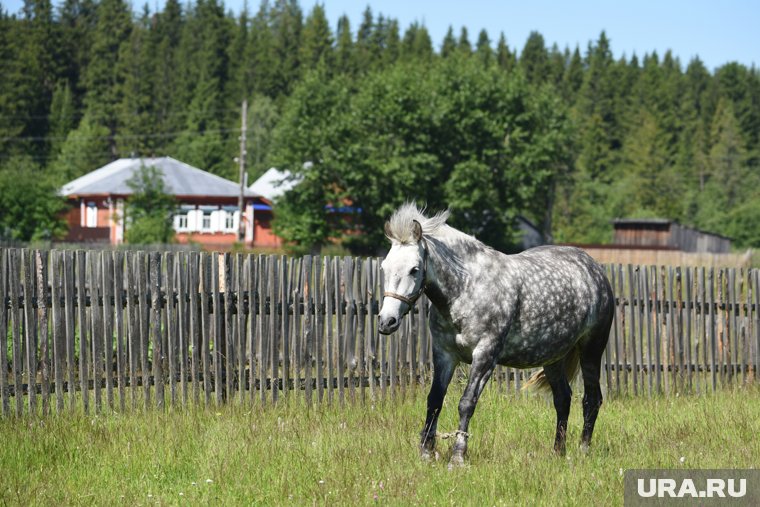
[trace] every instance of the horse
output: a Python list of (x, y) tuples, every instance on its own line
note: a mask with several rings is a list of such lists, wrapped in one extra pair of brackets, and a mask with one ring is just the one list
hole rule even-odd
[(450, 213), (448, 209), (428, 218), (414, 203), (407, 203), (396, 210), (385, 224), (385, 234), (392, 246), (381, 265), (384, 279), (384, 297), (378, 317), (378, 331), (383, 334), (393, 333), (424, 292), (430, 302), (429, 327), (432, 337), (433, 378), (427, 401), (427, 411), (418, 449), (424, 459), (434, 458), (438, 416), (455, 369), (460, 362), (471, 363), (469, 377), (458, 406), (459, 424), (456, 432), (449, 468), (465, 464), (469, 424), (480, 396), (497, 364), (521, 369), (543, 367), (526, 382), (527, 387), (551, 392), (557, 417), (554, 450), (559, 455), (565, 455), (567, 426), (572, 394), (570, 383), (580, 367), (584, 386), (581, 449), (587, 453), (602, 402), (600, 383), (601, 356), (606, 347), (613, 318), (614, 297), (603, 268), (581, 249), (562, 246), (539, 246), (514, 255), (503, 254), (447, 224)]

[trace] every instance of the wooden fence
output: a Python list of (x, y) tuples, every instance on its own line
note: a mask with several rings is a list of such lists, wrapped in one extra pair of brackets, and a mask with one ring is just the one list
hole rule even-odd
[[(0, 396), (2, 415), (70, 410), (97, 410), (189, 404), (218, 404), (237, 400), (265, 405), (287, 396), (302, 397), (307, 403), (361, 401), (387, 397), (425, 383), (431, 374), (431, 340), (427, 326), (427, 303), (423, 297), (393, 336), (379, 336), (376, 327), (382, 281), (378, 259), (217, 254), (196, 252), (53, 251), (0, 249)], [(754, 382), (760, 346), (760, 274), (758, 270), (607, 265), (617, 300), (616, 317), (603, 363), (602, 381), (608, 395), (702, 392)], [(499, 367), (491, 383), (502, 391), (517, 393), (530, 372)]]

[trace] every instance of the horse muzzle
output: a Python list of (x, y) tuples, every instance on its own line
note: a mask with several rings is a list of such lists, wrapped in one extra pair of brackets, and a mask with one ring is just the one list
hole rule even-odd
[(378, 330), (381, 334), (388, 335), (396, 331), (400, 326), (401, 321), (401, 317), (387, 316), (378, 316)]

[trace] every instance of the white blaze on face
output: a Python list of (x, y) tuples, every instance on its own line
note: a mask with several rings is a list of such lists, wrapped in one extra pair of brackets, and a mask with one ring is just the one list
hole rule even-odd
[[(407, 297), (411, 296), (424, 284), (422, 265), (423, 259), (421, 255), (420, 248), (418, 244), (408, 245), (394, 244), (382, 264), (384, 279), (384, 291)], [(382, 307), (378, 316), (379, 329), (381, 333), (387, 334), (396, 330), (400, 324), (401, 319), (410, 308), (408, 304), (401, 300), (390, 296), (384, 296)]]

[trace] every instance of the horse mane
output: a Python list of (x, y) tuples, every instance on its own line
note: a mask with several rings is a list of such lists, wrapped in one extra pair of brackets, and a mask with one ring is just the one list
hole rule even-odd
[(440, 233), (450, 215), (449, 209), (441, 211), (430, 217), (426, 217), (424, 214), (425, 209), (418, 209), (415, 203), (407, 202), (396, 210), (390, 218), (388, 222), (388, 227), (386, 231), (388, 239), (403, 244), (409, 244), (414, 242), (413, 231), (413, 226), (415, 221), (421, 225), (422, 231), (424, 237), (435, 237), (436, 233)]
[(446, 224), (446, 222), (450, 215), (450, 209), (443, 210), (430, 217), (424, 216), (425, 209), (420, 209), (413, 203), (407, 202), (396, 210), (389, 220), (386, 232), (388, 239), (399, 244), (411, 244), (415, 242), (413, 231), (415, 221), (419, 223), (429, 252), (432, 256), (444, 262), (453, 273), (462, 278), (468, 277), (469, 273), (465, 266), (467, 258), (475, 251), (482, 251), (493, 252), (492, 249), (475, 238)]

